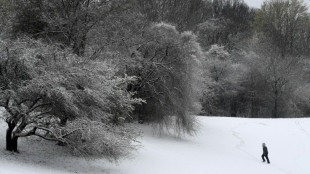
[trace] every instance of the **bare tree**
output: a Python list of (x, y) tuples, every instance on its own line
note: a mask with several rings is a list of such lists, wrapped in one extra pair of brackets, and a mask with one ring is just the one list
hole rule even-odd
[(74, 53), (80, 56), (84, 55), (87, 39), (89, 31), (104, 21), (109, 15), (113, 15), (121, 11), (125, 11), (130, 0), (115, 0), (111, 1), (107, 0), (57, 0), (31, 1), (28, 0), (24, 1), (16, 1), (16, 8), (20, 9), (17, 13), (16, 17), (17, 22), (14, 26), (15, 33), (20, 32), (29, 34), (35, 38), (39, 37), (58, 41), (59, 42), (71, 47)]
[(303, 57), (300, 56), (298, 57), (286, 55), (284, 58), (280, 51), (275, 51), (278, 49), (269, 42), (265, 40), (260, 40), (254, 39), (254, 44), (252, 44), (252, 50), (256, 53), (251, 56), (252, 57), (249, 63), (252, 64), (251, 68), (261, 74), (269, 88), (271, 93), (272, 105), (272, 117), (276, 118), (280, 117), (280, 111), (285, 110), (285, 106), (296, 89), (296, 83), (301, 83), (305, 77), (305, 73)]
[(265, 1), (261, 8), (257, 13), (255, 17), (254, 25), (256, 30), (264, 33), (268, 37), (272, 38), (273, 43), (279, 48), (283, 57), (287, 54), (301, 55), (301, 47), (304, 45), (299, 45), (298, 42), (308, 36), (304, 34), (304, 29), (309, 23), (309, 16), (307, 11), (307, 7), (302, 1), (298, 0), (268, 0), (270, 1)]

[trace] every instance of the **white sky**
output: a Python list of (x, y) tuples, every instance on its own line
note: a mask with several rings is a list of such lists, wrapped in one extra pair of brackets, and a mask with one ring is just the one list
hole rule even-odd
[[(251, 7), (260, 8), (261, 4), (266, 0), (244, 0), (244, 2), (245, 2)], [(307, 5), (309, 9), (310, 6), (310, 0), (305, 0), (304, 1)]]

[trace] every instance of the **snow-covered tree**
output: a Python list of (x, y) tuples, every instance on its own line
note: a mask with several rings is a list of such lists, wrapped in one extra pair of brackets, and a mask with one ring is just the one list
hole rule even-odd
[(202, 97), (202, 101), (203, 109), (204, 113), (210, 115), (227, 115), (236, 116), (240, 109), (239, 100), (242, 100), (242, 96), (243, 88), (241, 87), (241, 83), (244, 77), (245, 77), (246, 69), (242, 64), (235, 61), (233, 55), (226, 50), (225, 50), (224, 46), (212, 45), (210, 49), (206, 52), (205, 52), (203, 64), (204, 70), (204, 79), (207, 90), (203, 91), (204, 96)]
[(308, 9), (305, 3), (301, 0), (267, 0), (263, 4), (256, 14), (255, 19), (253, 25), (256, 31), (264, 33), (267, 37), (271, 38), (273, 44), (275, 44), (280, 50), (282, 55), (284, 56), (287, 54), (301, 55), (304, 52), (308, 52), (309, 42), (309, 32), (308, 28), (309, 24), (309, 14), (307, 11)]
[(177, 133), (187, 133), (192, 134), (196, 130), (195, 119), (191, 114), (196, 112), (194, 108), (199, 108), (196, 101), (198, 101), (198, 91), (200, 91), (199, 79), (201, 75), (200, 68), (200, 62), (202, 55), (199, 45), (196, 40), (196, 36), (189, 32), (179, 33), (174, 26), (165, 23), (161, 23), (153, 25), (149, 28), (145, 35), (146, 43), (138, 47), (133, 57), (136, 62), (126, 67), (128, 74), (137, 76), (140, 79), (134, 84), (129, 86), (129, 91), (136, 91), (138, 96), (146, 100), (146, 104), (144, 104), (135, 111), (140, 114), (142, 119), (146, 121), (159, 123), (162, 128), (167, 128), (174, 127)]
[(88, 33), (93, 29), (99, 26), (104, 26), (101, 24), (106, 23), (105, 19), (109, 17), (125, 11), (127, 12), (128, 4), (132, 5), (134, 1), (126, 0), (61, 0), (63, 1), (55, 0), (27, 0), (23, 1), (18, 1), (14, 2), (15, 9), (15, 21), (13, 27), (13, 33), (16, 35), (21, 34), (27, 34), (35, 38), (44, 38), (49, 41), (51, 40), (59, 42), (66, 46), (71, 47), (74, 53), (80, 56), (84, 55), (88, 40)]
[(47, 140), (56, 141), (69, 147), (78, 154), (96, 156), (103, 156), (109, 159), (116, 159), (121, 156), (126, 154), (135, 147), (132, 143), (138, 135), (137, 131), (130, 127), (125, 121), (130, 115), (134, 108), (133, 105), (143, 101), (139, 99), (133, 98), (133, 93), (127, 92), (126, 88), (128, 84), (133, 82), (137, 79), (125, 75), (121, 77), (116, 75), (117, 69), (112, 65), (106, 62), (95, 59), (90, 59), (86, 57), (78, 57), (66, 50), (61, 49), (57, 46), (47, 45), (35, 40), (25, 38), (12, 42), (8, 42), (1, 40), (1, 60), (0, 64), (1, 70), (0, 79), (1, 83), (0, 100), (0, 105), (6, 109), (6, 113), (4, 118), (8, 125), (6, 137), (6, 149), (12, 151), (17, 151), (17, 142), (19, 137), (37, 136)]
[[(269, 111), (263, 115), (269, 115), (275, 118), (280, 117), (292, 116), (300, 114), (297, 108), (296, 101), (297, 101), (296, 90), (301, 90), (301, 87), (306, 85), (306, 78), (305, 59), (301, 56), (298, 57), (287, 55), (284, 58), (281, 51), (277, 51), (277, 47), (265, 39), (261, 39), (254, 37), (248, 44), (250, 47), (251, 52), (246, 55), (244, 61), (249, 68), (249, 74), (252, 80), (252, 85), (245, 87), (248, 89), (252, 89), (252, 93), (254, 98), (258, 99), (262, 106)], [(256, 82), (262, 83), (260, 85)]]

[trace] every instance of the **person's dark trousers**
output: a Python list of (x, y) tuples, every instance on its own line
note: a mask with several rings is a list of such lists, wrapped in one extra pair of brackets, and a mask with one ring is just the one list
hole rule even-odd
[[(265, 162), (265, 158), (267, 159), (267, 163), (270, 163), (269, 158), (268, 158), (268, 154), (262, 154), (262, 158), (264, 163)], [(264, 158), (264, 157), (266, 157)]]

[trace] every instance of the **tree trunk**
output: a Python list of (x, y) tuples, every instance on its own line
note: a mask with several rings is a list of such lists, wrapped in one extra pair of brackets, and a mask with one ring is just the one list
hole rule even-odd
[(18, 152), (18, 148), (17, 150), (18, 144), (18, 137), (16, 136), (15, 135), (12, 139), (12, 148), (14, 149), (11, 149), (15, 152)]
[(274, 105), (274, 111), (273, 118), (277, 118), (278, 116), (278, 100), (276, 97)]
[(231, 99), (230, 102), (230, 113), (231, 117), (236, 117), (237, 116), (238, 108), (238, 104), (236, 99)]
[(12, 143), (12, 135), (13, 129), (10, 129), (10, 126), (7, 130), (6, 135), (6, 150), (11, 151), (13, 150)]
[(6, 134), (6, 150), (11, 151), (18, 152), (17, 148), (18, 146), (18, 137), (13, 135), (13, 130), (15, 126), (12, 124), (8, 124), (8, 128)]
[(18, 152), (18, 137), (16, 136), (12, 137), (12, 133), (9, 132), (11, 131), (7, 131), (6, 140), (6, 150), (11, 151)]
[(274, 107), (273, 110), (273, 118), (277, 118), (278, 116), (278, 91), (275, 91)]
[(252, 98), (251, 103), (251, 118), (254, 118), (255, 116), (255, 110), (254, 112), (255, 108), (254, 107), (255, 103), (254, 105), (254, 101)]

